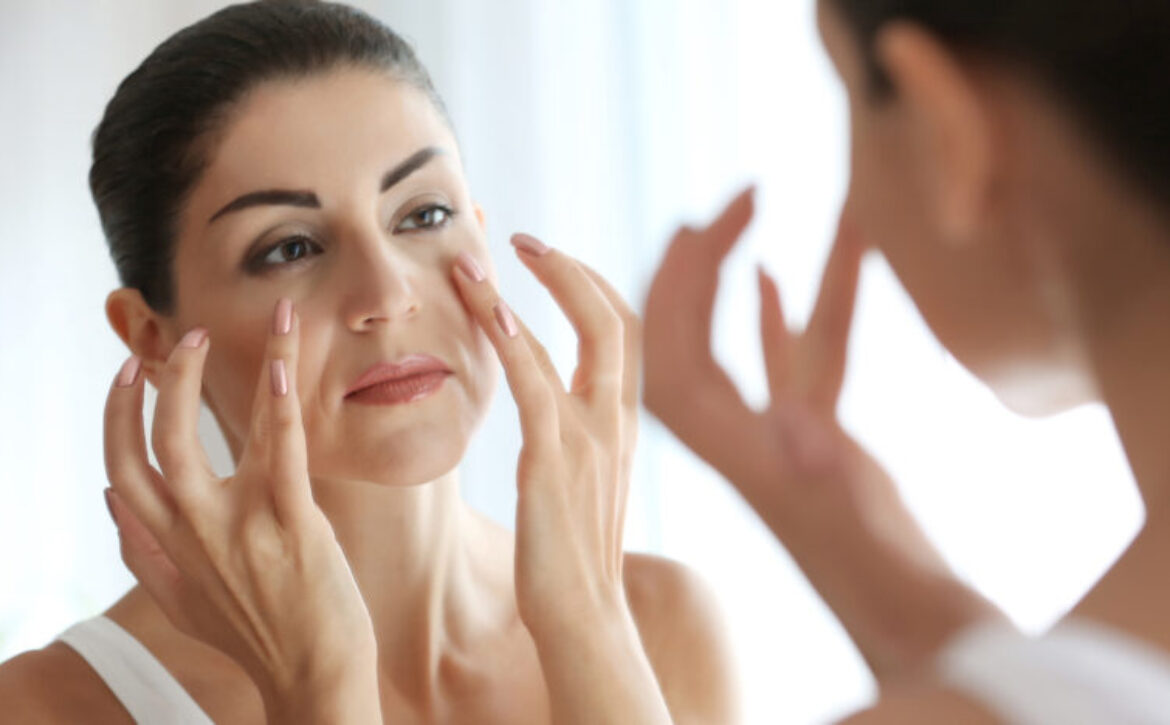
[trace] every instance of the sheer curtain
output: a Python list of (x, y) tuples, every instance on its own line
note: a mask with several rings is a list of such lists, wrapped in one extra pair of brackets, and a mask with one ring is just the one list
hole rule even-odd
[[(484, 207), (504, 294), (549, 348), (566, 378), (574, 363), (576, 339), (556, 307), (513, 257), (506, 237), (526, 230), (597, 267), (638, 307), (668, 234), (681, 222), (703, 222), (747, 181), (759, 183), (760, 215), (724, 268), (714, 347), (751, 401), (763, 402), (753, 267), (759, 260), (778, 276), (794, 322), (807, 315), (845, 184), (847, 123), (844, 102), (816, 41), (812, 1), (783, 3), (755, 0), (496, 0), (364, 0), (356, 3), (413, 40), (453, 113), (473, 193)], [(85, 184), (89, 135), (119, 80), (169, 33), (225, 4), (209, 1), (84, 0), (63, 7), (29, 3), (0, 4), (0, 252), (0, 459), (5, 465), (0, 506), (0, 659), (42, 644), (74, 620), (101, 611), (129, 585), (102, 502), (101, 411), (107, 386), (125, 352), (104, 321), (103, 297), (116, 284)], [(885, 463), (953, 567), (1030, 630), (1042, 629), (1074, 601), (1117, 553), (1141, 520), (1136, 496), (1114, 484), (1131, 478), (1103, 410), (1091, 406), (1043, 423), (1020, 420), (1005, 412), (933, 342), (882, 261), (867, 262), (842, 412), (846, 425)], [(631, 547), (677, 558), (698, 570), (718, 595), (732, 637), (749, 722), (820, 722), (865, 703), (873, 684), (843, 633), (780, 548), (731, 489), (651, 420), (644, 417), (627, 539)], [(462, 467), (467, 498), (509, 526), (515, 501), (513, 475), (520, 439), (511, 397), (504, 387)], [(224, 467), (222, 445), (205, 418), (204, 437)]]

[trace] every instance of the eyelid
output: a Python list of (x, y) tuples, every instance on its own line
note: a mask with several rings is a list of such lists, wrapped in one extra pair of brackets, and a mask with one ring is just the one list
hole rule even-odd
[[(399, 207), (400, 211), (395, 214), (387, 228), (394, 232), (408, 219), (423, 210), (431, 208), (443, 208), (447, 213), (449, 220), (457, 215), (458, 210), (454, 202), (441, 193), (433, 192), (415, 196)], [(417, 230), (403, 230), (406, 232), (425, 231), (431, 228), (422, 228)], [(440, 227), (446, 225), (445, 221)]]

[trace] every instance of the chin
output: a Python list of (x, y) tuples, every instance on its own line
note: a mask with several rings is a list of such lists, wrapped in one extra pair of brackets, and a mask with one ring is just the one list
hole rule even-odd
[(404, 488), (429, 483), (458, 467), (469, 443), (469, 437), (448, 430), (437, 436), (431, 431), (421, 431), (416, 428), (360, 447), (353, 447), (332, 456), (334, 460), (325, 465), (314, 467), (313, 475), (334, 479), (371, 482), (386, 487)]

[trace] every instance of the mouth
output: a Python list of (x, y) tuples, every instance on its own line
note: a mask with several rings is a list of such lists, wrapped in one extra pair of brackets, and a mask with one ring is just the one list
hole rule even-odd
[(414, 402), (430, 396), (441, 388), (447, 377), (453, 374), (450, 368), (438, 358), (428, 355), (409, 355), (395, 362), (381, 362), (372, 366), (353, 383), (345, 394), (345, 401), (378, 405), (388, 405)]

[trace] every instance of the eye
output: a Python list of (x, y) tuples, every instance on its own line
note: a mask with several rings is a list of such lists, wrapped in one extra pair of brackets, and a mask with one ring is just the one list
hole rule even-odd
[(414, 211), (401, 221), (394, 231), (399, 232), (405, 232), (439, 228), (448, 224), (455, 215), (455, 211), (446, 205), (438, 204), (429, 204)]
[(311, 238), (303, 235), (297, 235), (283, 239), (255, 256), (248, 265), (254, 270), (262, 270), (296, 262), (311, 255), (320, 253), (321, 249)]

